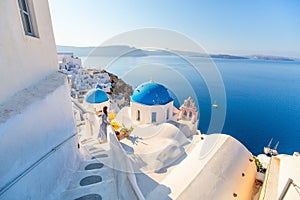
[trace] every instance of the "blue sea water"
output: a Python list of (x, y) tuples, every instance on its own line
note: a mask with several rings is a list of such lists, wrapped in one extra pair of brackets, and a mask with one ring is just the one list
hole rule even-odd
[[(295, 151), (300, 151), (300, 61), (276, 61), (233, 59), (212, 59), (213, 62), (219, 71), (223, 81), (226, 93), (226, 116), (224, 126), (222, 132), (231, 135), (240, 141), (254, 154), (258, 154), (263, 153), (263, 147), (273, 138), (274, 146), (277, 141), (281, 141), (278, 148), (279, 153), (284, 153), (291, 154)], [(143, 82), (147, 81), (151, 78), (170, 87), (172, 92), (176, 94), (178, 100), (177, 105), (182, 104), (183, 100), (189, 96), (196, 97), (200, 112), (200, 117), (199, 128), (201, 132), (206, 133), (211, 119), (212, 102), (204, 78), (199, 75), (189, 63), (181, 58), (170, 56), (149, 56), (145, 57), (122, 57), (109, 64), (107, 70), (116, 74), (134, 87)], [(200, 65), (207, 65), (205, 59), (195, 57), (189, 58)], [(96, 58), (91, 65), (99, 66)]]
[(272, 141), (281, 141), (278, 150), (281, 153), (292, 153), (300, 150), (300, 62), (271, 61), (251, 60), (215, 60), (223, 78), (227, 96), (227, 112), (225, 124), (223, 131), (237, 138), (251, 151), (255, 154), (262, 153), (263, 146), (267, 144), (271, 137), (275, 139)]

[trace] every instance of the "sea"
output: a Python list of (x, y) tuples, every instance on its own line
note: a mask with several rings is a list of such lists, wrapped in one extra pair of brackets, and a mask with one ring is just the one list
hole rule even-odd
[[(202, 133), (213, 134), (210, 130), (211, 123), (218, 124), (221, 129), (217, 131), (231, 135), (241, 142), (244, 145), (255, 155), (263, 153), (263, 149), (269, 142), (273, 138), (272, 148), (279, 140), (278, 153), (291, 154), (296, 151), (300, 151), (300, 61), (261, 60), (253, 59), (224, 59), (218, 58), (212, 59), (197, 57), (163, 56), (152, 56), (130, 57), (127, 56), (118, 58), (82, 57), (84, 67), (93, 68), (104, 69), (117, 75), (134, 88), (140, 84), (147, 81), (153, 81), (164, 84), (170, 91), (171, 95), (174, 99), (175, 106), (179, 107), (187, 97), (191, 96), (195, 100), (199, 113), (199, 129)], [(222, 112), (221, 117), (211, 117), (215, 109)], [(212, 106), (213, 103), (219, 106), (217, 108)]]

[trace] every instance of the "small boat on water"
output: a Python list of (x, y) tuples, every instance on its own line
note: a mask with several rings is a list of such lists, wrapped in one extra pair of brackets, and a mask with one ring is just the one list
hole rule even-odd
[(212, 107), (216, 109), (217, 107), (218, 109), (218, 103), (217, 105), (216, 100), (212, 105)]
[(264, 153), (269, 156), (274, 156), (278, 155), (277, 146), (278, 148), (279, 142), (280, 141), (278, 141), (273, 149), (271, 147), (271, 143), (272, 145), (273, 138), (271, 138), (270, 142), (269, 142), (267, 147), (264, 147)]

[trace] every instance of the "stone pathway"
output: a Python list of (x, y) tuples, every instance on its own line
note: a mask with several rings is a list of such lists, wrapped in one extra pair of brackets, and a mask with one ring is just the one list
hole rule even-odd
[(99, 144), (98, 139), (88, 138), (81, 141), (81, 149), (84, 153), (84, 159), (81, 163), (79, 169), (73, 174), (66, 191), (62, 193), (60, 199), (69, 200), (112, 200), (117, 199), (116, 186), (114, 178), (113, 170), (106, 165), (109, 165), (111, 157), (110, 155), (108, 143)]

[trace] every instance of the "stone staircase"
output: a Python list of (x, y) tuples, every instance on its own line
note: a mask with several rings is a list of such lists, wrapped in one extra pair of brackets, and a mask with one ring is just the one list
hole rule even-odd
[(116, 185), (113, 172), (113, 169), (110, 168), (111, 158), (110, 151), (108, 143), (100, 144), (97, 139), (92, 138), (88, 138), (81, 141), (81, 151), (85, 153), (83, 153), (83, 159), (78, 169), (72, 176), (68, 186), (64, 192), (61, 195), (60, 199), (67, 200), (113, 200), (117, 199)]

